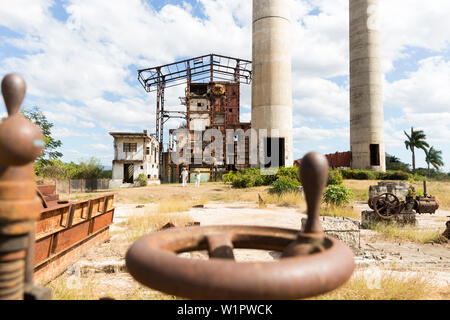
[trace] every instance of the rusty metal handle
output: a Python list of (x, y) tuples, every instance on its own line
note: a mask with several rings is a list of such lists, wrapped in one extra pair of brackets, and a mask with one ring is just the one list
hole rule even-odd
[[(309, 297), (324, 293), (337, 288), (349, 279), (354, 269), (353, 254), (349, 248), (336, 239), (324, 235), (319, 219), (320, 204), (328, 173), (328, 164), (325, 157), (317, 153), (309, 153), (302, 160), (300, 174), (306, 197), (308, 208), (308, 220), (304, 232), (288, 229), (247, 226), (227, 226), (193, 227), (178, 229), (171, 229), (151, 234), (138, 239), (129, 249), (126, 255), (127, 269), (136, 280), (147, 286), (170, 294), (193, 299), (295, 299)], [(270, 262), (234, 262), (233, 248), (248, 248), (283, 251), (281, 260)], [(196, 250), (208, 250), (210, 260), (187, 259), (179, 257), (175, 254)]]
[[(18, 113), (26, 91), (26, 85), (24, 79), (16, 74), (9, 74), (4, 77), (1, 85), (2, 93), (8, 113), (8, 117), (0, 123), (0, 300), (9, 299), (38, 298), (33, 282), (34, 238), (34, 222), (38, 218), (41, 207), (41, 201), (36, 193), (33, 162), (40, 154), (44, 145), (43, 135), (38, 127)], [(49, 297), (48, 291), (43, 290), (39, 297)]]

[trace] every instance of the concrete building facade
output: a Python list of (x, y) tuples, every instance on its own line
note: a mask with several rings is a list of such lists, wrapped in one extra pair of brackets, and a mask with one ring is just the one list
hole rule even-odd
[(110, 134), (114, 139), (114, 159), (112, 163), (112, 176), (111, 187), (131, 186), (135, 184), (140, 174), (144, 174), (147, 178), (149, 183), (160, 183), (159, 176), (159, 166), (158, 162), (159, 156), (159, 144), (153, 136), (147, 134), (146, 130), (141, 133), (119, 132), (111, 132)]
[[(293, 163), (292, 114), (291, 66), (290, 9), (286, 0), (253, 0), (253, 20), (252, 63), (253, 68), (252, 75), (252, 108), (251, 125), (254, 130), (267, 129), (268, 139), (259, 140), (258, 149), (264, 148), (266, 156), (271, 153), (272, 146), (278, 142), (280, 147), (278, 160), (280, 166), (292, 167)], [(278, 130), (278, 135), (272, 135), (272, 129)]]
[(384, 172), (386, 168), (385, 159), (384, 128), (382, 86), (382, 74), (380, 58), (380, 37), (378, 23), (378, 0), (350, 0), (350, 129), (351, 163), (352, 169), (366, 169)]

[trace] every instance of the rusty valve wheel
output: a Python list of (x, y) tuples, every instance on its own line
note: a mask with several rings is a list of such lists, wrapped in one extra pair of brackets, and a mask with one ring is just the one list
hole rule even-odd
[(377, 196), (372, 200), (373, 204), (373, 208), (377, 215), (383, 219), (388, 220), (393, 218), (393, 217), (401, 212), (401, 205), (400, 201), (397, 196), (391, 193), (384, 193)]
[[(169, 294), (192, 299), (296, 299), (314, 296), (333, 290), (345, 283), (354, 272), (354, 260), (352, 251), (339, 241), (324, 234), (319, 219), (321, 198), (328, 177), (328, 164), (326, 158), (319, 153), (311, 152), (304, 157), (301, 163), (300, 174), (308, 207), (307, 213), (308, 217), (304, 233), (297, 230), (250, 226), (221, 226), (177, 228), (158, 232), (142, 237), (132, 244), (126, 255), (127, 269), (136, 280), (149, 287)], [(271, 262), (234, 262), (233, 248), (247, 248), (283, 251), (281, 259)], [(176, 256), (179, 253), (207, 249), (211, 260), (188, 259)]]

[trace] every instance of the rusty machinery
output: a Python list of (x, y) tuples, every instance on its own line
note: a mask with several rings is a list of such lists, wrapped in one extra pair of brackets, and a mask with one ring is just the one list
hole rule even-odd
[(394, 193), (383, 193), (375, 195), (369, 198), (368, 203), (369, 207), (374, 210), (379, 217), (385, 220), (390, 220), (400, 213), (411, 214), (415, 212), (421, 214), (425, 213), (434, 214), (439, 207), (438, 200), (433, 196), (427, 194), (426, 180), (424, 183), (424, 196), (416, 196), (415, 193), (414, 188), (411, 188), (411, 192), (406, 196), (404, 201), (401, 201)]
[[(247, 226), (218, 226), (177, 228), (165, 230), (142, 237), (132, 244), (126, 255), (126, 263), (128, 271), (139, 282), (154, 289), (178, 296), (195, 299), (294, 299), (314, 296), (333, 290), (346, 282), (352, 274), (355, 266), (352, 251), (339, 241), (324, 234), (319, 218), (321, 198), (327, 181), (328, 165), (325, 157), (317, 153), (310, 153), (304, 157), (300, 167), (300, 174), (308, 207), (307, 212), (308, 217), (305, 231), (267, 227)], [(282, 251), (282, 258), (274, 262), (234, 262), (233, 248), (249, 248)], [(208, 250), (210, 260), (178, 258), (177, 253), (187, 252), (197, 250)]]
[(8, 113), (8, 117), (0, 123), (0, 299), (48, 299), (52, 296), (50, 289), (36, 287), (33, 283), (33, 268), (35, 232), (35, 222), (39, 216), (42, 204), (36, 194), (36, 186), (34, 178), (34, 169), (33, 162), (40, 154), (44, 146), (44, 138), (38, 127), (18, 113), (26, 91), (26, 84), (22, 77), (15, 74), (8, 74), (2, 81), (2, 93)]

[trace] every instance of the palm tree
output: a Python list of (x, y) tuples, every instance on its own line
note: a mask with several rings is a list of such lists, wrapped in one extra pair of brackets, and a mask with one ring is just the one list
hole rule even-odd
[(439, 166), (440, 167), (444, 165), (442, 157), (442, 151), (437, 150), (432, 147), (427, 151), (425, 151), (426, 155), (425, 159), (427, 163), (428, 167), (428, 177), (430, 177), (430, 163), (437, 170), (439, 170)]
[(420, 130), (414, 131), (413, 127), (411, 127), (411, 131), (410, 135), (408, 135), (405, 130), (404, 132), (408, 139), (404, 141), (405, 143), (406, 149), (410, 149), (412, 153), (412, 161), (413, 173), (415, 170), (415, 148), (423, 149), (426, 154), (426, 148), (429, 148), (429, 144), (425, 141), (426, 137), (426, 136), (422, 130)]

